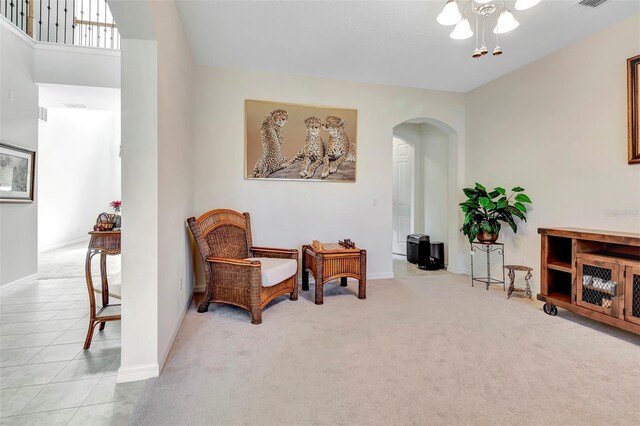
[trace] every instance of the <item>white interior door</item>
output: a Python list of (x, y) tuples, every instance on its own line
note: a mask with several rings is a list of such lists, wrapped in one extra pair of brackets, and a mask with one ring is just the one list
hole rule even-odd
[(406, 255), (406, 237), (413, 232), (413, 225), (414, 181), (414, 148), (410, 145), (394, 137), (393, 144), (393, 253), (397, 254)]

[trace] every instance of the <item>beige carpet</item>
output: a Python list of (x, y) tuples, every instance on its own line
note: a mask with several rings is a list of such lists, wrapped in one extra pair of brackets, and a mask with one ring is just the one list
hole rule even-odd
[(478, 286), (470, 288), (469, 277), (440, 273), (389, 280), (369, 281), (367, 300), (357, 300), (355, 283), (345, 289), (327, 284), (324, 306), (317, 306), (312, 303), (313, 286), (295, 302), (284, 298), (265, 309), (262, 326), (251, 325), (249, 314), (234, 307), (214, 305), (207, 314), (199, 314), (191, 306), (160, 377), (148, 381), (131, 423), (138, 425), (259, 425), (289, 425), (520, 424), (630, 425), (640, 423), (640, 337), (561, 311), (556, 318), (543, 314), (538, 303), (515, 296), (510, 301), (498, 285), (488, 291)]

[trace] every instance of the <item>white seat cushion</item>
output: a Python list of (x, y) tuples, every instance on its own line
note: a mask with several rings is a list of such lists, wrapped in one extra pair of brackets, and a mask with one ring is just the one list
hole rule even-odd
[(261, 261), (261, 271), (262, 287), (270, 287), (275, 285), (296, 274), (297, 268), (297, 261), (293, 259), (270, 258), (260, 257), (248, 258), (245, 260), (256, 261)]

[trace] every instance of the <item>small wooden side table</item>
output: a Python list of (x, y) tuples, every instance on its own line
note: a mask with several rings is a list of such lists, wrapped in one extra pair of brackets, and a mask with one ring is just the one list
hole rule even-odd
[[(532, 272), (533, 268), (527, 266), (519, 265), (504, 265), (504, 269), (508, 269), (508, 276), (510, 280), (510, 284), (508, 290), (507, 298), (510, 298), (513, 292), (524, 292), (526, 296), (531, 299), (532, 297), (532, 293), (530, 287), (530, 282), (529, 282), (532, 277)], [(523, 271), (527, 272), (525, 279), (525, 289), (515, 288), (514, 284), (515, 278), (515, 271)]]
[[(95, 326), (100, 323), (100, 331), (104, 330), (105, 325), (107, 321), (115, 321), (121, 319), (121, 312), (119, 304), (109, 304), (109, 290), (106, 266), (106, 259), (107, 255), (117, 255), (121, 253), (121, 231), (93, 231), (89, 233), (91, 236), (87, 252), (85, 266), (85, 272), (90, 305), (90, 311), (89, 326), (84, 346), (85, 350), (90, 348)], [(96, 312), (95, 290), (93, 285), (91, 260), (92, 261), (93, 256), (100, 254), (101, 287), (102, 297), (102, 307)]]
[(302, 291), (309, 291), (309, 271), (314, 276), (315, 282), (315, 304), (319, 305), (323, 304), (323, 287), (325, 283), (340, 278), (341, 286), (347, 286), (347, 278), (350, 277), (359, 280), (358, 299), (366, 299), (366, 250), (357, 248), (347, 249), (342, 247), (337, 244), (315, 243), (312, 245), (302, 245)]

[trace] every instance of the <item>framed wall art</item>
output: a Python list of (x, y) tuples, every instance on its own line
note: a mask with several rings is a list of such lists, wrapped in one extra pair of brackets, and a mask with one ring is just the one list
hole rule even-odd
[(245, 100), (245, 178), (250, 179), (283, 180), (302, 180), (348, 182), (356, 182), (357, 147), (357, 110), (333, 107), (326, 107), (303, 105), (269, 101)]
[(627, 76), (628, 98), (628, 160), (629, 164), (640, 164), (640, 144), (638, 130), (639, 132), (640, 94), (640, 55), (627, 59)]
[(35, 151), (13, 145), (0, 141), (0, 202), (18, 202), (29, 203), (34, 201), (35, 160)]

